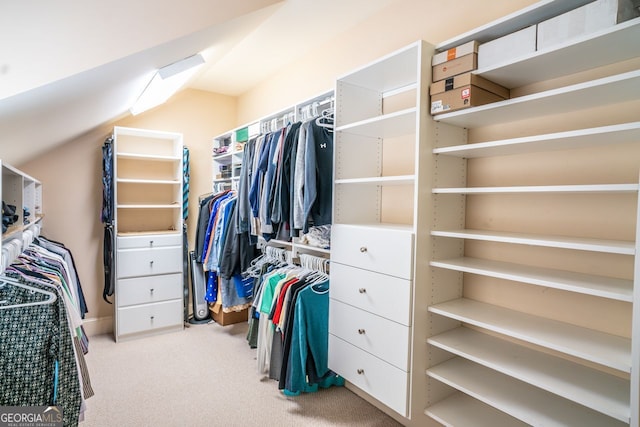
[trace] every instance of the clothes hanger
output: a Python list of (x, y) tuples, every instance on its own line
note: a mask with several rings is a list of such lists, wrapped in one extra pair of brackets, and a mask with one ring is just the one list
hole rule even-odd
[[(21, 288), (29, 290), (32, 293), (36, 293), (48, 296), (46, 300), (34, 302), (19, 304), (4, 305), (0, 305), (0, 310), (22, 307), (38, 306), (41, 305), (50, 304), (56, 301), (57, 297), (54, 293), (36, 288), (23, 284), (13, 280), (6, 277), (0, 277), (0, 287), (3, 287), (7, 285)], [(2, 301), (3, 304), (7, 301)]]
[(333, 121), (334, 121), (332, 109), (325, 109), (320, 116), (316, 118), (316, 125), (320, 126), (321, 127), (328, 128), (329, 130), (333, 130), (334, 126)]

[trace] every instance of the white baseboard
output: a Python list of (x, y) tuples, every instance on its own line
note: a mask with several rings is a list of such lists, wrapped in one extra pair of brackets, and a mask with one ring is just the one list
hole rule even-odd
[(85, 332), (89, 337), (98, 335), (107, 334), (113, 334), (113, 323), (114, 321), (113, 316), (106, 316), (108, 317), (90, 318), (86, 318), (83, 320), (83, 324)]

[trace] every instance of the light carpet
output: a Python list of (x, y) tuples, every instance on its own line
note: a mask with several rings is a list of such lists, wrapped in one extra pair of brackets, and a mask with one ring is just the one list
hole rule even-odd
[(180, 332), (161, 335), (116, 344), (110, 335), (92, 336), (87, 361), (95, 396), (88, 399), (85, 419), (79, 427), (176, 426), (347, 426), (390, 427), (401, 426), (396, 421), (344, 387), (334, 387), (294, 397), (284, 396), (278, 389), (276, 382), (257, 372), (256, 349), (250, 349), (246, 341), (247, 323), (223, 327), (214, 323), (204, 325), (193, 325)]

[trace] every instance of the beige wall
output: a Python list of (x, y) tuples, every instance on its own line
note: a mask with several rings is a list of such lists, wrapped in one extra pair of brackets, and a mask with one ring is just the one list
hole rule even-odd
[[(190, 150), (191, 162), (190, 207), (197, 206), (198, 196), (211, 191), (211, 139), (234, 125), (236, 118), (236, 98), (190, 89), (179, 93), (167, 104), (137, 116), (129, 116), (109, 126), (81, 137), (24, 164), (18, 165), (20, 169), (40, 180), (43, 185), (43, 204), (45, 213), (43, 234), (66, 245), (73, 253), (89, 309), (85, 325), (88, 334), (104, 333), (112, 330), (113, 307), (102, 300), (103, 281), (102, 252), (102, 237), (103, 229), (100, 219), (102, 196), (101, 176), (102, 170), (100, 147), (114, 125), (177, 132), (184, 134), (184, 143)], [(196, 214), (192, 209), (188, 222), (189, 241), (194, 242)]]
[(395, 0), (393, 4), (347, 32), (335, 38), (327, 40), (325, 44), (314, 48), (312, 52), (299, 59), (239, 98), (238, 113), (239, 124), (246, 123), (333, 88), (336, 78), (406, 45), (421, 39), (434, 45), (534, 3), (535, 0), (462, 0), (452, 1), (430, 0)]

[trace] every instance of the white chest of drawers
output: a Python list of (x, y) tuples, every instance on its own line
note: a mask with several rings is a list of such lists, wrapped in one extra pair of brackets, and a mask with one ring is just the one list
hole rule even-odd
[(140, 337), (156, 333), (183, 329), (183, 270), (182, 201), (183, 147), (181, 134), (140, 129), (116, 127), (114, 131), (115, 223), (116, 238), (115, 247), (115, 320), (114, 329), (116, 341)]
[(413, 234), (405, 230), (384, 230), (364, 226), (335, 224), (333, 228), (329, 326), (330, 334), (329, 365), (353, 384), (404, 416), (407, 410), (408, 377), (410, 369), (411, 280), (412, 272)]
[(117, 238), (117, 272), (116, 287), (117, 317), (116, 328), (118, 338), (136, 334), (149, 333), (169, 328), (180, 329), (183, 321), (182, 284), (182, 236), (178, 234), (162, 235), (129, 236)]

